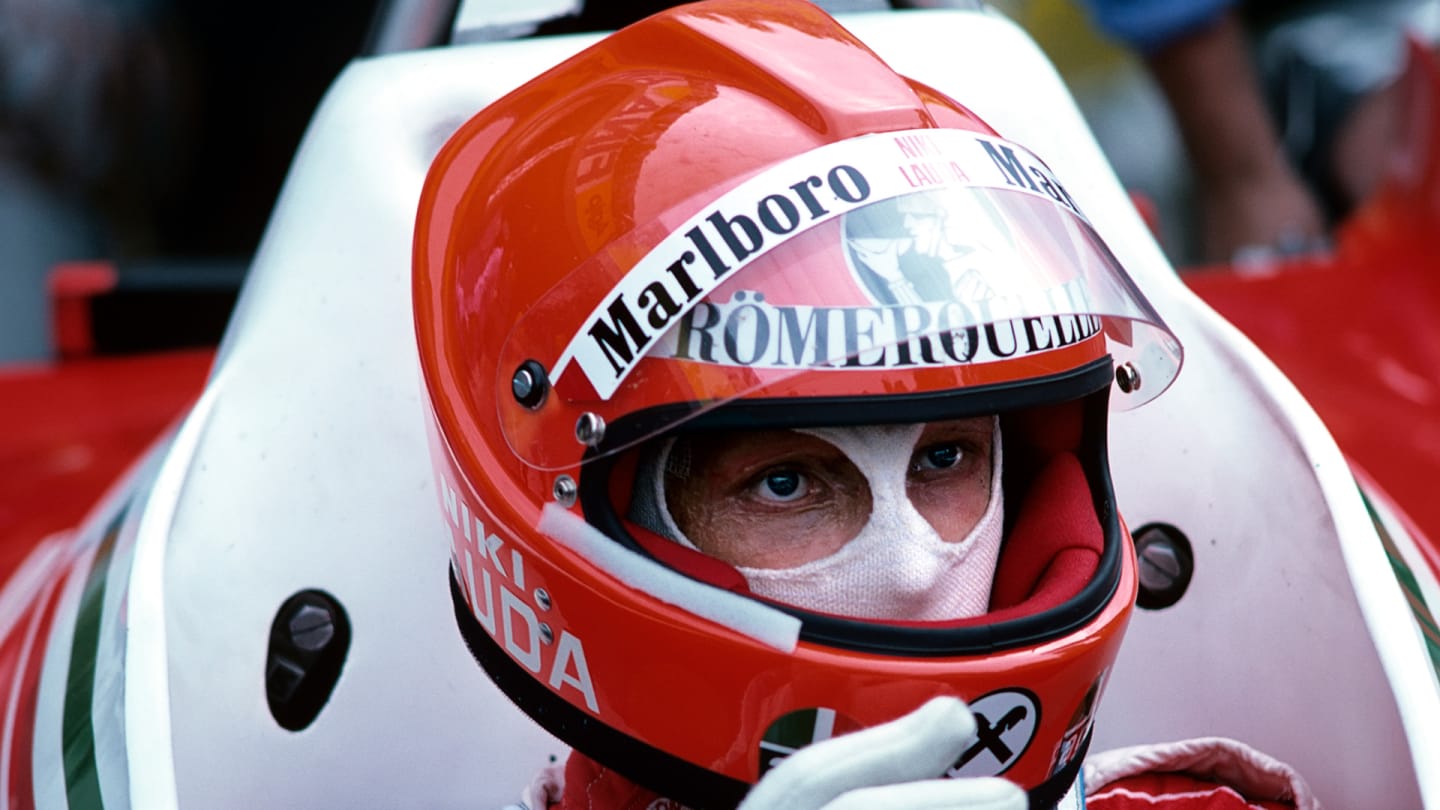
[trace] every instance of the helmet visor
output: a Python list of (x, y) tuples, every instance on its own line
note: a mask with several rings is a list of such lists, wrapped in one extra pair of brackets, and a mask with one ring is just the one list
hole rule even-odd
[[(984, 134), (954, 130), (919, 130), (867, 136), (822, 147), (767, 169), (703, 206), (690, 205), (637, 228), (585, 263), (520, 317), (503, 352), (497, 388), (517, 395), (496, 405), (513, 452), (535, 468), (556, 469), (576, 464), (586, 444), (612, 453), (675, 427), (677, 423), (742, 396), (859, 396), (932, 391), (1027, 379), (1076, 367), (1109, 353), (1117, 365), (1117, 408), (1135, 407), (1164, 391), (1179, 370), (1182, 349), (1048, 168), (1022, 147)], [(604, 426), (642, 411), (649, 416), (617, 441), (603, 437)], [(519, 397), (542, 372), (546, 379), (544, 400)]]

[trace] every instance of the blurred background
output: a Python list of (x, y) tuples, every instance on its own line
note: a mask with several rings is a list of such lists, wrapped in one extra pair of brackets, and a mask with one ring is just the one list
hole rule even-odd
[[(208, 338), (262, 231), (300, 137), (320, 97), (343, 65), (360, 52), (379, 3), (360, 0), (256, 1), (234, 4), (152, 0), (0, 0), (0, 362), (48, 360), (56, 355), (46, 281), (57, 264), (102, 260), (128, 269), (127, 291), (94, 314), (107, 346), (140, 350), (160, 343), (158, 332), (169, 331), (182, 343)], [(104, 273), (71, 274), (72, 286), (105, 286)]]
[[(135, 352), (168, 346), (213, 344), (310, 116), (328, 85), (348, 61), (384, 41), (377, 10), (436, 7), (436, 3), (329, 0), (219, 4), (162, 0), (0, 0), (0, 363), (43, 363), (68, 354)], [(1174, 116), (1174, 97), (1190, 98), (1185, 85), (1157, 86), (1156, 43), (1147, 33), (1164, 22), (1124, 20), (1123, 4), (1098, 0), (998, 0), (993, 4), (1032, 32), (1066, 79), (1123, 182), (1145, 202), (1171, 261), (1184, 268), (1212, 259), (1196, 226), (1194, 172)], [(668, 4), (654, 0), (580, 4), (571, 0), (495, 0), (470, 6), (505, 24), (471, 24), (472, 39), (615, 27)], [(1265, 0), (1249, 7), (1435, 7), (1438, 0)], [(1388, 39), (1352, 46), (1353, 60), (1380, 68), (1399, 59), (1397, 25)], [(1226, 4), (1224, 0), (1172, 0), (1181, 22)], [(884, 8), (885, 0), (831, 0), (820, 4), (836, 11)], [(58, 298), (85, 309), (79, 325), (57, 322)], [(540, 26), (513, 24), (543, 6), (562, 18)], [(1224, 76), (1202, 76), (1197, 86), (1239, 92)], [(1332, 48), (1361, 39), (1352, 24)]]

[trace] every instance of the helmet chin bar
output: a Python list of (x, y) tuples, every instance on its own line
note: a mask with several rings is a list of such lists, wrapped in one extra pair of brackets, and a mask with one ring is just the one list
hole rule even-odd
[(458, 628), (473, 656), (497, 687), (515, 704), (547, 731), (589, 757), (636, 783), (698, 810), (713, 808), (734, 808), (751, 787), (746, 783), (690, 763), (609, 726), (555, 694), (516, 663), (484, 629), (470, 611), (452, 567), (449, 571), (450, 587)]
[[(608, 725), (555, 694), (521, 668), (483, 628), (469, 610), (452, 568), (448, 575), (457, 626), (473, 657), (497, 687), (543, 729), (571, 745), (575, 750), (633, 782), (696, 810), (727, 810), (739, 804), (751, 785), (699, 766), (665, 752)], [(1053, 810), (1076, 781), (1091, 741), (1091, 733), (1087, 733), (1069, 763), (1027, 793), (1029, 810)]]
[[(1092, 495), (1094, 510), (1104, 536), (1102, 556), (1092, 577), (1080, 591), (1053, 608), (1003, 621), (956, 626), (883, 623), (819, 614), (780, 604), (774, 606), (803, 620), (800, 640), (840, 649), (894, 656), (935, 657), (975, 655), (1023, 647), (1063, 637), (1096, 618), (1110, 602), (1119, 586), (1123, 542), (1105, 450), (1109, 387), (1113, 378), (1113, 361), (1107, 356), (1076, 369), (1017, 385), (1005, 383), (959, 392), (888, 396), (880, 400), (860, 398), (737, 400), (687, 421), (684, 430), (776, 428), (931, 421), (1006, 412), (1074, 400), (1083, 400), (1083, 443), (1076, 450)], [(641, 555), (651, 556), (630, 534), (610, 497), (610, 474), (619, 456), (601, 445), (582, 469), (579, 498), (586, 520), (610, 537)], [(607, 436), (626, 443), (625, 424), (621, 421)], [(634, 415), (641, 425), (654, 424), (652, 411)]]

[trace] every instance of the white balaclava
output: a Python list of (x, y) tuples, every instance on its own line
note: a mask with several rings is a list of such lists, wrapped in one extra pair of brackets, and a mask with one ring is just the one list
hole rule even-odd
[[(754, 594), (799, 608), (856, 618), (936, 621), (978, 616), (987, 610), (1001, 539), (1004, 512), (1001, 482), (1001, 437), (996, 417), (993, 438), (993, 462), (989, 500), (985, 512), (970, 533), (958, 542), (945, 542), (907, 497), (906, 479), (915, 446), (924, 428), (924, 424), (802, 429), (795, 431), (820, 438), (842, 451), (866, 477), (872, 494), (872, 515), (857, 536), (830, 555), (789, 568), (754, 568), (737, 566)], [(676, 440), (670, 439), (640, 463), (629, 517), (641, 526), (690, 548), (696, 548), (678, 527), (666, 504), (664, 472)]]

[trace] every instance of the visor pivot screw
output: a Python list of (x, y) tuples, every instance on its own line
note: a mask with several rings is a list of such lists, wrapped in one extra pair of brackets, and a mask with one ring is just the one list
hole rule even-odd
[(589, 447), (594, 447), (600, 444), (603, 439), (606, 425), (604, 419), (597, 414), (590, 412), (585, 412), (578, 418), (575, 429), (576, 440)]
[(512, 393), (517, 403), (530, 410), (538, 409), (544, 402), (548, 389), (547, 375), (543, 367), (535, 360), (526, 360), (515, 372), (511, 379)]
[(551, 608), (552, 604), (551, 598), (547, 590), (543, 588), (536, 588), (533, 594), (535, 603), (542, 611), (547, 611)]
[(1139, 390), (1141, 386), (1141, 378), (1139, 373), (1132, 363), (1126, 362), (1116, 368), (1115, 375), (1117, 384), (1121, 391), (1128, 394)]
[(567, 475), (561, 475), (555, 480), (552, 490), (553, 497), (561, 506), (567, 508), (574, 505), (577, 497), (578, 490), (574, 479)]
[(549, 645), (553, 643), (554, 639), (554, 633), (552, 628), (546, 623), (540, 623), (539, 628), (539, 632), (542, 643)]

